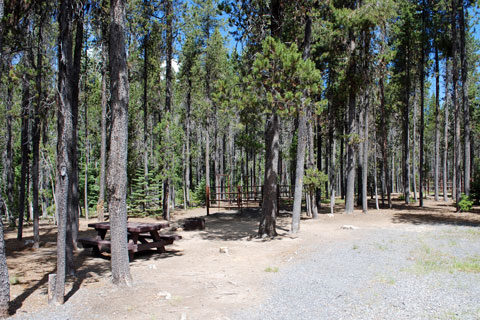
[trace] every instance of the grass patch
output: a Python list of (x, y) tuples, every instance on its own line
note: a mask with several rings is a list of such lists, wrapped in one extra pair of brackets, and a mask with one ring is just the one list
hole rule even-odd
[(380, 243), (376, 242), (375, 244), (374, 242), (374, 246), (378, 249), (382, 251), (386, 251), (390, 248), (384, 243)]
[(277, 267), (268, 267), (263, 271), (273, 273), (277, 273), (279, 270), (279, 268)]
[(415, 264), (413, 267), (413, 272), (420, 274), (426, 274), (432, 272), (444, 272), (453, 273), (457, 272), (474, 273), (480, 273), (480, 255), (475, 255), (461, 258), (452, 256), (445, 254), (438, 250), (433, 249), (425, 245), (422, 245), (414, 256)]
[(390, 276), (386, 275), (381, 275), (380, 277), (379, 275), (375, 281), (381, 283), (390, 285), (394, 286), (396, 282), (394, 278)]
[(9, 281), (11, 285), (15, 285), (20, 283), (20, 281), (18, 277), (16, 276), (18, 275), (13, 275), (12, 277), (11, 275)]
[(465, 232), (465, 233), (474, 238), (480, 238), (480, 230), (468, 229)]
[(359, 248), (359, 246), (355, 244), (356, 245), (353, 245), (352, 249), (354, 250), (358, 250)]
[(480, 256), (476, 255), (475, 256), (467, 257), (466, 259), (462, 260), (455, 260), (452, 265), (453, 269), (457, 271), (469, 273), (480, 273)]

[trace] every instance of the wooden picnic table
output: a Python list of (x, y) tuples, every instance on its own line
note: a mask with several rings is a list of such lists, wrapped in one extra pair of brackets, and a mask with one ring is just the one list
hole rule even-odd
[[(159, 230), (169, 226), (169, 222), (153, 223), (131, 222), (127, 222), (128, 241), (129, 259), (133, 260), (134, 253), (146, 250), (156, 247), (158, 252), (162, 253), (166, 252), (165, 245), (172, 244), (176, 240), (182, 239), (180, 235), (171, 235), (159, 234)], [(102, 251), (110, 251), (111, 243), (106, 237), (107, 232), (110, 228), (110, 222), (101, 222), (97, 223), (91, 223), (87, 226), (93, 228), (97, 231), (97, 236), (94, 238), (81, 238), (77, 241), (82, 244), (84, 248), (93, 248), (95, 253), (99, 253)]]

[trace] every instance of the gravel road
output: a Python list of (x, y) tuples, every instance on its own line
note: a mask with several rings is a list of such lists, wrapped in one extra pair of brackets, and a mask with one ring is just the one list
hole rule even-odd
[(480, 229), (476, 227), (448, 225), (411, 225), (405, 228), (344, 230), (353, 236), (345, 240), (337, 240), (329, 242), (311, 243), (277, 272), (267, 276), (265, 286), (272, 289), (269, 297), (259, 305), (232, 315), (232, 319), (433, 319), (480, 319)]

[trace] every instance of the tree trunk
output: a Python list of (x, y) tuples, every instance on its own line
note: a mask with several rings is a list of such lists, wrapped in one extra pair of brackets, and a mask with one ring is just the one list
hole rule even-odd
[(299, 230), (300, 219), (301, 213), (301, 208), (303, 189), (304, 164), (305, 160), (305, 156), (307, 129), (305, 109), (301, 108), (299, 111), (297, 152), (296, 159), (296, 169), (295, 180), (294, 199), (292, 217), (292, 221), (291, 232), (296, 234)]
[(448, 192), (447, 188), (448, 176), (447, 166), (448, 160), (448, 139), (449, 117), (449, 95), (450, 97), (449, 88), (449, 84), (450, 80), (449, 73), (449, 62), (447, 57), (445, 65), (445, 91), (444, 114), (444, 137), (443, 160), (443, 197), (444, 201), (448, 201)]
[(37, 63), (36, 88), (37, 98), (32, 131), (32, 150), (33, 154), (32, 159), (32, 181), (33, 215), (33, 219), (34, 223), (33, 227), (34, 235), (34, 241), (33, 248), (38, 249), (40, 240), (39, 237), (39, 161), (39, 151), (41, 131), (40, 118), (42, 98), (42, 82), (43, 56), (42, 49), (43, 23), (41, 19), (39, 25), (37, 55)]
[(187, 206), (190, 205), (190, 198), (191, 178), (192, 174), (191, 169), (190, 143), (190, 127), (191, 105), (191, 98), (192, 84), (191, 75), (189, 75), (188, 80), (187, 96), (186, 107), (185, 130), (185, 137), (186, 153), (185, 157), (186, 165), (185, 169), (186, 197), (186, 202)]
[(407, 46), (406, 62), (405, 60), (406, 68), (406, 80), (404, 114), (403, 113), (404, 121), (403, 137), (404, 141), (403, 174), (403, 183), (404, 191), (403, 189), (406, 204), (410, 204), (410, 178), (409, 174), (410, 170), (410, 163), (409, 130), (409, 119), (410, 101), (409, 97), (410, 93), (410, 62), (409, 64), (410, 56), (410, 51)]
[[(148, 157), (149, 148), (148, 139), (148, 77), (148, 49), (149, 35), (145, 35), (143, 46), (144, 51), (143, 74), (143, 149), (144, 171), (144, 178), (145, 182), (144, 187), (144, 194), (147, 199), (148, 197), (149, 174)], [(150, 203), (145, 202), (144, 207), (148, 208)]]
[(439, 105), (440, 85), (439, 60), (437, 44), (435, 44), (435, 79), (436, 84), (435, 89), (435, 136), (435, 149), (434, 172), (434, 181), (435, 197), (435, 201), (439, 201), (439, 174), (440, 152), (440, 143), (439, 120)]
[(88, 223), (89, 217), (88, 190), (88, 176), (90, 153), (89, 135), (88, 120), (88, 93), (87, 91), (88, 87), (87, 83), (88, 65), (88, 34), (84, 37), (85, 42), (84, 57), (85, 55), (84, 82), (83, 84), (84, 88), (84, 118), (85, 124), (84, 122), (85, 128), (85, 160), (84, 183), (84, 202), (85, 218)]
[(336, 185), (335, 181), (336, 171), (335, 157), (336, 151), (336, 140), (334, 137), (333, 127), (332, 125), (330, 136), (330, 169), (329, 173), (330, 187), (330, 214), (334, 215), (335, 197), (335, 189)]
[(419, 184), (420, 188), (420, 197), (419, 206), (423, 208), (423, 201), (424, 181), (425, 177), (424, 176), (425, 172), (424, 171), (424, 115), (424, 93), (425, 71), (425, 51), (423, 47), (425, 41), (425, 15), (426, 5), (423, 0), (422, 19), (422, 38), (421, 45), (420, 82), (421, 111), (420, 128), (420, 162), (419, 166), (420, 176), (420, 180)]
[(71, 194), (71, 198), (70, 207), (68, 211), (67, 220), (66, 247), (66, 271), (67, 275), (75, 275), (74, 254), (78, 237), (79, 223), (79, 193), (78, 174), (79, 174), (77, 150), (78, 124), (79, 102), (79, 85), (81, 66), (81, 57), (83, 41), (83, 8), (81, 8), (81, 12), (76, 15), (76, 27), (75, 44), (72, 71), (70, 80), (72, 89), (72, 129), (71, 158), (72, 163)]
[[(7, 208), (7, 215), (9, 219), (9, 224), (14, 224), (13, 212), (14, 210), (14, 168), (13, 163), (12, 132), (12, 114), (11, 114), (13, 90), (13, 83), (10, 81), (6, 84), (7, 86), (7, 92), (5, 104), (6, 110), (6, 153), (5, 165), (6, 177)], [(10, 57), (7, 65), (9, 69), (10, 67), (11, 61)], [(7, 80), (11, 80), (9, 76)], [(2, 24), (0, 22), (0, 29)]]
[[(377, 128), (375, 128), (374, 133), (373, 142), (374, 140), (374, 188), (375, 194), (376, 210), (379, 210), (378, 192), (377, 177), (377, 149), (376, 136)], [(374, 113), (374, 119), (376, 118), (375, 111)]]
[(362, 209), (363, 213), (367, 213), (368, 209), (367, 190), (368, 168), (368, 164), (369, 134), (369, 129), (368, 131), (369, 123), (369, 116), (368, 118), (369, 110), (369, 97), (367, 92), (365, 104), (364, 117), (365, 117), (364, 122), (364, 134), (363, 138), (364, 142), (363, 151), (362, 179)]
[[(313, 124), (314, 119), (311, 108), (307, 108), (307, 115), (308, 119), (310, 119), (307, 123), (307, 130), (308, 136), (307, 134), (308, 157), (307, 168), (311, 169), (315, 169), (315, 160), (314, 143), (315, 145), (314, 138), (315, 138), (314, 131), (314, 122)], [(315, 190), (311, 190), (309, 193), (311, 209), (312, 218), (317, 220), (318, 216), (317, 196)]]
[(387, 131), (387, 127), (386, 123), (387, 121), (386, 117), (387, 117), (386, 111), (384, 89), (384, 80), (383, 75), (380, 80), (380, 92), (381, 114), (382, 138), (382, 147), (383, 167), (385, 183), (386, 188), (387, 192), (388, 203), (388, 207), (392, 209), (391, 194), (392, 189), (390, 179), (389, 173), (390, 174), (388, 166), (388, 152)]
[(29, 165), (29, 145), (28, 141), (29, 123), (30, 93), (30, 89), (28, 76), (29, 75), (25, 74), (22, 79), (22, 104), (21, 115), (22, 119), (21, 136), (21, 149), (22, 153), (21, 164), (21, 176), (18, 211), (18, 228), (17, 239), (22, 241), (23, 233), (23, 222), (25, 213), (26, 191), (26, 180), (28, 175)]
[[(170, 117), (172, 100), (172, 70), (173, 48), (173, 5), (172, 0), (167, 0), (165, 3), (166, 27), (166, 82), (165, 105), (165, 115), (166, 121), (170, 122), (173, 119)], [(170, 205), (169, 201), (170, 197), (169, 193), (170, 187), (170, 169), (169, 162), (165, 161), (167, 177), (163, 182), (163, 218), (168, 221), (170, 220)], [(165, 130), (165, 135), (167, 140), (170, 141), (170, 136), (169, 123), (168, 123)], [(167, 159), (172, 156), (167, 150)]]
[[(107, 55), (108, 48), (106, 18), (102, 19), (102, 35), (101, 50), (102, 66), (101, 70), (102, 74), (101, 87), (101, 106), (102, 110), (101, 115), (101, 137), (100, 160), (100, 172), (99, 193), (99, 197), (97, 205), (97, 217), (99, 222), (104, 222), (104, 216), (105, 184), (106, 158), (106, 149), (107, 135), (106, 131), (107, 121)], [(102, 7), (106, 6), (107, 1), (105, 0), (102, 3)]]
[[(356, 167), (355, 146), (355, 142), (354, 135), (355, 137), (356, 99), (356, 87), (353, 79), (350, 84), (349, 92), (347, 121), (346, 134), (348, 138), (347, 142), (347, 166), (346, 170), (347, 176), (346, 194), (345, 201), (345, 213), (349, 214), (353, 213), (354, 209), (355, 174)], [(350, 51), (352, 55), (349, 70), (350, 76), (354, 76), (356, 67), (353, 55), (355, 48), (355, 42), (352, 34), (350, 37)]]
[(57, 146), (57, 176), (56, 197), (58, 218), (57, 245), (57, 265), (55, 286), (52, 298), (49, 302), (57, 304), (64, 304), (65, 281), (66, 269), (66, 244), (67, 220), (68, 212), (71, 207), (72, 169), (72, 153), (73, 133), (72, 104), (73, 91), (71, 77), (72, 79), (72, 9), (73, 3), (69, 0), (62, 0), (60, 3), (59, 18), (59, 49), (58, 64), (59, 68), (58, 75), (58, 87), (59, 97), (57, 120), (58, 135)]
[(414, 87), (413, 104), (414, 108), (413, 115), (413, 128), (412, 137), (411, 142), (412, 140), (412, 165), (411, 170), (412, 172), (411, 177), (413, 185), (413, 188), (414, 202), (418, 202), (417, 193), (417, 188), (416, 181), (417, 173), (416, 152), (417, 148), (416, 144), (417, 132), (417, 114), (418, 112), (417, 107), (418, 109), (417, 90), (415, 86)]
[[(305, 157), (305, 153), (307, 141), (307, 134), (309, 134), (307, 127), (307, 114), (306, 116), (308, 106), (305, 106), (303, 102), (298, 112), (298, 137), (296, 161), (295, 187), (291, 232), (296, 234), (299, 230), (301, 211), (301, 206), (302, 200)], [(311, 27), (312, 23), (310, 18), (307, 14), (306, 21), (305, 32), (303, 46), (303, 59), (307, 60), (310, 54), (311, 40)], [(310, 140), (314, 139), (310, 136)]]
[(458, 52), (457, 29), (457, 7), (458, 3), (457, 0), (452, 0), (452, 12), (451, 16), (452, 30), (452, 42), (453, 46), (452, 55), (452, 87), (453, 85), (452, 94), (452, 98), (454, 113), (454, 126), (455, 134), (454, 138), (455, 172), (455, 198), (457, 210), (459, 210), (459, 203), (461, 195), (461, 172), (460, 168), (461, 162), (460, 129), (460, 107), (457, 98), (458, 70), (457, 58)]
[(468, 197), (470, 194), (471, 166), (471, 140), (470, 111), (468, 91), (468, 86), (469, 82), (468, 77), (468, 68), (466, 44), (465, 33), (466, 35), (465, 9), (462, 1), (460, 12), (460, 44), (461, 48), (460, 52), (461, 62), (462, 102), (462, 108), (464, 115), (463, 120), (464, 118), (464, 192)]
[(265, 162), (264, 193), (262, 209), (263, 217), (260, 223), (258, 234), (261, 237), (266, 236), (276, 236), (276, 217), (278, 209), (278, 200), (277, 196), (278, 192), (278, 170), (279, 148), (279, 116), (275, 114), (268, 115), (265, 133), (265, 143), (266, 149)]
[[(3, 222), (2, 217), (0, 217), (0, 318), (8, 317), (10, 297), (10, 287), (8, 271), (6, 260), (6, 255)], [(7, 108), (7, 158), (11, 155), (11, 116), (9, 116), (8, 108), (11, 107), (7, 92), (7, 102), (6, 100)], [(0, 60), (3, 60), (3, 24), (0, 22)], [(4, 0), (0, 0), (0, 21), (2, 21), (4, 16)], [(12, 174), (8, 170), (13, 168), (7, 168), (7, 194), (12, 191), (8, 190), (10, 180), (9, 174)], [(6, 200), (10, 202), (8, 205), (12, 205), (11, 198)], [(2, 79), (2, 75), (0, 70), (0, 79)], [(8, 153), (9, 152), (8, 147), (10, 147), (10, 155)], [(10, 92), (10, 84), (8, 87)], [(7, 196), (11, 195), (13, 199), (13, 195), (9, 194)]]
[(132, 278), (130, 273), (127, 243), (127, 208), (126, 204), (127, 186), (127, 163), (128, 141), (128, 110), (129, 90), (128, 73), (126, 61), (126, 52), (124, 35), (125, 31), (125, 0), (111, 0), (110, 5), (111, 22), (110, 27), (110, 62), (111, 92), (112, 123), (111, 132), (108, 171), (107, 175), (108, 183), (108, 204), (111, 228), (111, 256), (112, 280), (114, 284), (132, 286)]
[[(10, 285), (7, 265), (6, 260), (6, 249), (4, 237), (4, 231), (3, 220), (0, 216), (0, 318), (8, 317), (9, 313), (10, 295)], [(3, 5), (0, 0), (0, 13), (1, 13)]]

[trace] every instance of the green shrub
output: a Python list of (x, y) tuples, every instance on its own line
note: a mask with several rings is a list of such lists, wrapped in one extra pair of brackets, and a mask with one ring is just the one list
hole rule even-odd
[(470, 199), (477, 205), (479, 205), (480, 203), (480, 174), (476, 174), (471, 184), (470, 195)]
[[(400, 194), (398, 197), (399, 202), (400, 201), (404, 201), (405, 200), (405, 196), (404, 194)], [(414, 197), (410, 196), (410, 198), (409, 196), (410, 202), (414, 202), (415, 198), (414, 200)]]
[(462, 195), (459, 202), (459, 208), (461, 212), (467, 212), (471, 210), (473, 205), (473, 202), (469, 197), (464, 194), (462, 194)]
[(206, 202), (206, 183), (205, 179), (202, 179), (198, 185), (196, 187), (193, 193), (192, 194), (192, 199), (194, 203), (198, 205), (207, 203)]

